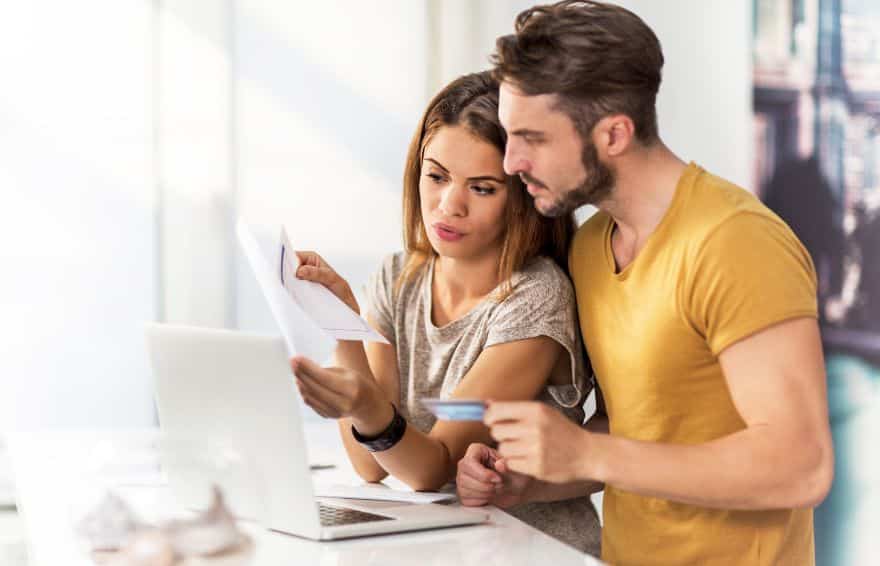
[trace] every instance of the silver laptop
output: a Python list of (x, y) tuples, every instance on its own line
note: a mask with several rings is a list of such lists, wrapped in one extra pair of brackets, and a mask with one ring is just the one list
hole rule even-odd
[[(146, 330), (163, 439), (162, 462), (174, 497), (189, 507), (205, 507), (207, 486), (219, 483), (233, 512), (240, 517), (260, 520), (267, 528), (311, 539), (326, 540), (481, 523), (487, 520), (486, 512), (435, 504), (403, 504), (374, 508), (366, 501), (333, 499), (322, 502), (315, 498), (309, 467), (298, 395), (282, 339), (230, 331), (157, 324), (150, 324)], [(244, 463), (240, 470), (253, 470), (252, 485), (227, 469), (194, 465), (186, 453), (195, 441), (205, 447), (222, 446)]]

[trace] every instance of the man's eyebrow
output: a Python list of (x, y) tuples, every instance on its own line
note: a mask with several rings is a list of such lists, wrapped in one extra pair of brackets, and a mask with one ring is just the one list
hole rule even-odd
[(526, 128), (520, 128), (508, 133), (509, 135), (522, 137), (524, 136), (543, 137), (545, 132)]

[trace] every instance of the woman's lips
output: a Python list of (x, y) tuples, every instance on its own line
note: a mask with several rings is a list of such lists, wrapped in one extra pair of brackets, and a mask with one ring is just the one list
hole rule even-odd
[(436, 223), (432, 225), (435, 232), (439, 238), (445, 241), (452, 242), (462, 239), (464, 235), (446, 224)]

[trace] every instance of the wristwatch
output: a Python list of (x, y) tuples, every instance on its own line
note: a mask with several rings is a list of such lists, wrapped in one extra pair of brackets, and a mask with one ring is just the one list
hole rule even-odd
[(405, 419), (400, 415), (395, 405), (392, 402), (393, 413), (393, 417), (390, 423), (382, 432), (375, 436), (368, 437), (360, 434), (352, 424), (351, 430), (353, 437), (370, 452), (379, 452), (387, 450), (396, 445), (403, 437), (406, 429), (407, 423)]

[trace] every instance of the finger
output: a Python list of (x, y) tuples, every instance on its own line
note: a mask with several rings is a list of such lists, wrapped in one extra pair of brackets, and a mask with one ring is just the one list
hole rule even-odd
[(302, 265), (296, 269), (296, 276), (301, 279), (314, 282), (329, 287), (337, 286), (342, 280), (340, 276), (334, 271), (327, 267), (320, 266)]
[(506, 459), (500, 456), (494, 463), (494, 469), (500, 474), (504, 475), (510, 473), (510, 469)]
[(490, 428), (490, 435), (495, 441), (499, 443), (526, 439), (533, 432), (532, 428), (519, 422), (504, 421), (502, 424), (496, 424)]
[(306, 265), (319, 266), (326, 265), (326, 263), (320, 255), (313, 251), (303, 251), (295, 250), (294, 252), (300, 262), (300, 265)]
[(499, 444), (498, 450), (502, 457), (506, 461), (505, 465), (508, 471), (518, 471), (514, 465), (514, 461), (520, 459), (529, 459), (531, 455), (530, 443), (519, 441), (507, 441)]
[(489, 498), (495, 493), (495, 484), (486, 484), (468, 477), (460, 476), (456, 478), (456, 487), (458, 492), (462, 495), (468, 497), (482, 497)]
[(458, 478), (465, 482), (465, 485), (474, 486), (474, 489), (490, 489), (495, 485), (502, 483), (502, 479), (500, 475), (494, 471), (479, 464), (468, 463), (468, 464), (460, 464), (458, 470)]
[(536, 401), (516, 402), (507, 402), (489, 401), (484, 417), (484, 423), (489, 426), (499, 422), (531, 420), (533, 416), (541, 407), (542, 403)]
[(323, 367), (307, 357), (296, 355), (291, 360), (291, 369), (296, 376), (304, 380), (312, 383), (329, 384), (335, 384), (339, 383), (342, 377), (340, 368), (327, 368)]
[(319, 392), (321, 396), (334, 404), (338, 404), (344, 401), (349, 397), (346, 393), (350, 388), (346, 386), (346, 378), (341, 368), (324, 368), (309, 359), (302, 356), (296, 356), (290, 361), (295, 376), (303, 381), (312, 391)]
[(337, 418), (338, 413), (321, 401), (307, 394), (301, 394), (303, 402), (313, 409), (316, 413), (325, 418)]
[(302, 378), (301, 380), (312, 396), (320, 399), (324, 403), (333, 407), (337, 410), (343, 412), (350, 408), (353, 402), (353, 395), (348, 393), (354, 389), (348, 386), (335, 372), (330, 371), (330, 377), (322, 377), (321, 379), (307, 378)]
[(463, 506), (474, 507), (484, 506), (488, 504), (490, 500), (489, 498), (475, 497), (470, 497), (459, 495), (459, 501)]
[(290, 362), (292, 371), (297, 377), (306, 378), (314, 378), (318, 379), (329, 374), (330, 373), (328, 369), (321, 366), (305, 356), (297, 355), (292, 357)]
[(326, 416), (339, 413), (338, 409), (322, 397), (319, 393), (315, 393), (309, 385), (298, 378), (296, 381), (298, 390), (304, 402), (321, 414), (322, 416)]
[(465, 455), (459, 462), (457, 467), (460, 472), (481, 482), (491, 483), (500, 482), (501, 478), (492, 469), (492, 462), (497, 455), (495, 450), (481, 443), (472, 443), (466, 451)]
[(508, 465), (511, 472), (522, 474), (534, 477), (532, 466), (532, 463), (529, 458), (511, 457), (508, 460)]

